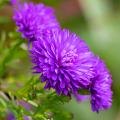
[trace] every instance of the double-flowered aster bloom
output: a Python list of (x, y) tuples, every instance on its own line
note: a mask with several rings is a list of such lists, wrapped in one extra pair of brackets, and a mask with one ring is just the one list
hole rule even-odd
[[(91, 100), (92, 110), (98, 112), (99, 110), (103, 110), (108, 108), (111, 106), (112, 102), (112, 95), (111, 86), (112, 82), (111, 77), (103, 61), (102, 61), (92, 53), (86, 43), (82, 40), (75, 34), (70, 32), (66, 29), (62, 30), (61, 31), (60, 26), (56, 19), (52, 8), (44, 6), (43, 4), (34, 5), (33, 3), (26, 3), (22, 4), (19, 4), (17, 10), (15, 10), (14, 20), (16, 21), (16, 25), (18, 26), (18, 31), (21, 32), (23, 37), (28, 39), (29, 41), (33, 41), (32, 44), (32, 48), (29, 49), (30, 53), (30, 56), (34, 65), (33, 70), (36, 73), (40, 73), (41, 75), (41, 82), (45, 82), (46, 83), (44, 88), (47, 89), (53, 88), (56, 92), (58, 95), (62, 94), (70, 96), (72, 94), (79, 97), (77, 98), (81, 101), (82, 101), (88, 98), (92, 99)], [(90, 92), (90, 96), (85, 96), (79, 95), (78, 91), (82, 90), (80, 89), (85, 89), (89, 91)]]
[(95, 69), (93, 68), (94, 62), (94, 56), (92, 52), (91, 52), (86, 44), (86, 43), (73, 33), (71, 33), (67, 30), (59, 30), (51, 32), (51, 37), (46, 37), (47, 35), (38, 40), (39, 41), (34, 42), (33, 46), (30, 52), (31, 52), (31, 55), (32, 61), (35, 65), (35, 67), (34, 68), (37, 73), (42, 73), (41, 77), (41, 81), (44, 82), (46, 82), (45, 88), (53, 88), (56, 90), (57, 94), (63, 94), (68, 95), (72, 92), (75, 93), (81, 88), (87, 88), (91, 81), (89, 80), (94, 77), (95, 74), (93, 70)]
[(32, 3), (22, 3), (24, 4), (19, 4), (17, 5), (17, 9), (13, 10), (15, 11), (15, 14), (13, 18), (15, 20), (16, 24), (18, 27), (18, 31), (22, 33), (22, 37), (25, 38), (26, 38), (31, 41), (33, 41), (37, 39), (37, 34), (42, 34), (42, 31), (48, 29), (46, 30), (56, 29), (60, 27), (59, 23), (58, 23), (54, 14), (54, 10), (50, 7), (43, 6), (45, 5), (43, 4), (38, 4), (36, 5)]

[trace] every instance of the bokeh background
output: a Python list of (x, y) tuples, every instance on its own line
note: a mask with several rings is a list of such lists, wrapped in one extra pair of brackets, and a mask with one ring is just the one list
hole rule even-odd
[[(113, 104), (110, 109), (106, 111), (102, 111), (98, 114), (91, 111), (90, 105), (89, 101), (81, 103), (77, 103), (73, 98), (70, 102), (65, 104), (63, 107), (69, 111), (73, 113), (73, 119), (76, 120), (120, 120), (120, 0), (32, 0), (37, 3), (41, 2), (46, 4), (55, 8), (56, 15), (61, 24), (62, 28), (67, 28), (76, 33), (84, 40), (87, 42), (91, 49), (95, 54), (100, 56), (100, 58), (104, 60), (112, 75), (113, 81), (113, 87), (112, 85), (113, 93)], [(26, 50), (27, 48), (26, 43), (21, 44), (20, 48), (17, 48), (17, 44), (14, 48), (12, 48), (16, 43), (20, 39), (17, 39), (17, 35), (13, 35), (12, 31), (15, 31), (15, 25), (12, 19), (12, 7), (9, 2), (9, 0), (0, 0), (0, 90), (5, 89), (9, 86), (8, 88), (15, 89), (16, 87), (20, 87), (23, 82), (24, 84), (25, 76), (29, 78), (31, 71), (31, 65), (28, 58)], [(1, 118), (0, 116), (0, 120), (4, 120)], [(0, 105), (0, 109), (2, 109), (1, 107)], [(27, 0), (25, 1), (31, 1)]]

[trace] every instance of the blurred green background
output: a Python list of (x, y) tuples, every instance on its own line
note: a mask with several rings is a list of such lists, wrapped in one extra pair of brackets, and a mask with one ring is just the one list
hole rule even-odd
[[(42, 2), (50, 6), (54, 7), (57, 17), (61, 24), (62, 28), (67, 28), (76, 33), (84, 40), (87, 42), (91, 49), (95, 54), (100, 56), (100, 58), (104, 60), (108, 67), (112, 75), (113, 81), (113, 87), (112, 85), (113, 93), (113, 103), (112, 108), (106, 111), (103, 111), (98, 114), (91, 111), (90, 104), (89, 102), (78, 103), (73, 99), (69, 103), (65, 104), (64, 108), (73, 113), (74, 120), (120, 120), (120, 0), (32, 0), (37, 3)], [(31, 71), (31, 65), (29, 61), (28, 55), (26, 51), (27, 47), (26, 45), (27, 41), (23, 43), (22, 42), (18, 43), (19, 38), (17, 38), (17, 34), (13, 35), (14, 30), (15, 32), (15, 25), (12, 19), (12, 7), (9, 2), (9, 0), (0, 0), (0, 65), (0, 70), (1, 74), (0, 83), (0, 89), (4, 89), (8, 87), (5, 86), (11, 86), (10, 89), (15, 89), (16, 87), (20, 87), (23, 82), (24, 84), (25, 76), (29, 78)], [(17, 48), (17, 44), (21, 44), (19, 48)], [(16, 80), (19, 78), (20, 81)], [(13, 51), (16, 50), (16, 52)]]

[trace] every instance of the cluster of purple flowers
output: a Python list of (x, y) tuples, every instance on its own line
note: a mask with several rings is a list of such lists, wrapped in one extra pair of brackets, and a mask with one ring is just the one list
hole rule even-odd
[[(69, 30), (65, 29), (62, 30), (59, 23), (57, 21), (52, 8), (44, 6), (43, 4), (38, 4), (36, 5), (32, 3), (27, 3), (21, 4), (19, 3), (18, 7), (15, 11), (14, 19), (18, 27), (18, 31), (22, 33), (22, 37), (27, 39), (32, 42), (32, 46), (29, 50), (30, 52), (30, 56), (34, 65), (33, 70), (36, 73), (41, 73), (41, 82), (45, 82), (46, 83), (44, 88), (47, 89), (53, 88), (56, 92), (59, 95), (63, 94), (69, 96), (73, 93), (76, 97), (78, 96), (82, 97), (81, 96), (78, 91), (83, 90), (88, 90), (90, 93), (90, 97), (92, 108), (92, 110), (97, 112), (100, 110), (109, 109), (107, 108), (111, 107), (112, 101), (112, 96), (111, 85), (112, 83), (111, 76), (103, 61), (98, 58), (100, 57), (95, 56), (90, 50), (86, 43), (74, 33), (71, 33)], [(82, 100), (87, 97), (83, 95), (83, 99), (81, 98)]]

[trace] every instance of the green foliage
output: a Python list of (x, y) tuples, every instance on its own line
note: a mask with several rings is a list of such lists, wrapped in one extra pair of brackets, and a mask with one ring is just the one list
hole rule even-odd
[(11, 0), (0, 0), (0, 7), (1, 7), (6, 4), (11, 3), (9, 1)]
[[(0, 107), (1, 105), (2, 109), (0, 109), (0, 115), (3, 116), (4, 116), (7, 111), (7, 109), (13, 113), (14, 113), (15, 116), (17, 120), (22, 120), (24, 115), (30, 116), (35, 120), (45, 120), (55, 118), (67, 119), (66, 120), (71, 118), (70, 114), (65, 111), (63, 111), (60, 105), (61, 105), (65, 102), (67, 102), (70, 100), (69, 97), (64, 96), (60, 96), (56, 95), (56, 94), (53, 90), (49, 91), (47, 91), (43, 90), (43, 86), (36, 77), (33, 77), (25, 83), (22, 87), (17, 89), (15, 93), (15, 91), (9, 91), (11, 100), (7, 100), (2, 97), (0, 99)], [(23, 107), (25, 106), (19, 106), (21, 105), (17, 104), (20, 100), (23, 100), (27, 103), (33, 108), (29, 110), (27, 110)], [(15, 99), (14, 100), (14, 95), (17, 98)]]

